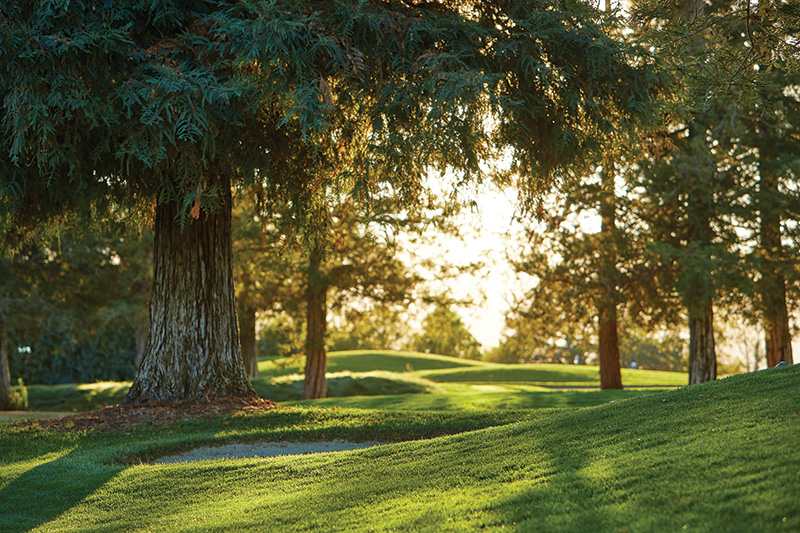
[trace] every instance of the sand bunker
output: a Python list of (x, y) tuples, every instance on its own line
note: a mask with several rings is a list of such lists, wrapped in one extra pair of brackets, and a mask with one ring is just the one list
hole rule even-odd
[(159, 458), (150, 464), (157, 464), (174, 463), (207, 460), (212, 459), (233, 459), (295, 455), (322, 453), (362, 449), (387, 444), (383, 442), (352, 442), (341, 440), (319, 442), (269, 442), (250, 444), (234, 444), (211, 447), (201, 447), (176, 455)]

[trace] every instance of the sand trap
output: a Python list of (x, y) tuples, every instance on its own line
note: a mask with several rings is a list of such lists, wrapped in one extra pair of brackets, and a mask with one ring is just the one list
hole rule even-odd
[(233, 459), (295, 455), (334, 452), (361, 449), (387, 444), (383, 442), (352, 442), (341, 440), (319, 442), (270, 442), (250, 444), (233, 444), (214, 447), (201, 447), (176, 455), (164, 457), (155, 460), (150, 464), (160, 464), (186, 462), (216, 459)]

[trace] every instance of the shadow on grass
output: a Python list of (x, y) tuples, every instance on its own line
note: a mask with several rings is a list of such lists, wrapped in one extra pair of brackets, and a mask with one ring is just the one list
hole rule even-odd
[(4, 486), (0, 491), (0, 531), (6, 532), (29, 531), (55, 519), (91, 495), (120, 472), (124, 468), (105, 465), (89, 459), (91, 452), (79, 445), (67, 454), (29, 469)]

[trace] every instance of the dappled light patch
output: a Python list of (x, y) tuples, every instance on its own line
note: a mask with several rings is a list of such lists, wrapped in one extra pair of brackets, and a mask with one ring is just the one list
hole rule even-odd
[(304, 455), (356, 450), (385, 445), (392, 443), (374, 441), (362, 442), (356, 442), (341, 440), (333, 440), (331, 441), (305, 442), (263, 442), (247, 444), (227, 444), (216, 446), (206, 446), (197, 448), (178, 454), (162, 457), (154, 460), (149, 464), (169, 464), (209, 460), (230, 459), (263, 458), (297, 455)]

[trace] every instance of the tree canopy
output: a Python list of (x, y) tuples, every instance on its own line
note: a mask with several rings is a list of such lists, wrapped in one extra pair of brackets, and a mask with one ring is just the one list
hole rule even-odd
[[(616, 125), (647, 114), (653, 82), (645, 52), (613, 39), (593, 6), (576, 0), (551, 5), (536, 1), (446, 2), (315, 1), (130, 0), (98, 3), (29, 0), (0, 6), (0, 89), (1, 107), (0, 210), (3, 248), (16, 247), (44, 223), (155, 219), (154, 268), (150, 331), (142, 365), (128, 400), (178, 400), (190, 397), (253, 394), (241, 367), (235, 318), (230, 244), (231, 184), (258, 182), (265, 198), (288, 205), (312, 224), (315, 194), (332, 183), (348, 194), (369, 195), (382, 180), (393, 184), (406, 200), (413, 203), (430, 168), (451, 168), (466, 176), (480, 172), (480, 158), (494, 150), (511, 148), (523, 190), (532, 190), (539, 177), (580, 164), (602, 147), (605, 136)], [(330, 155), (362, 146), (342, 167), (332, 166), (323, 175), (301, 171), (297, 161), (336, 162)]]

